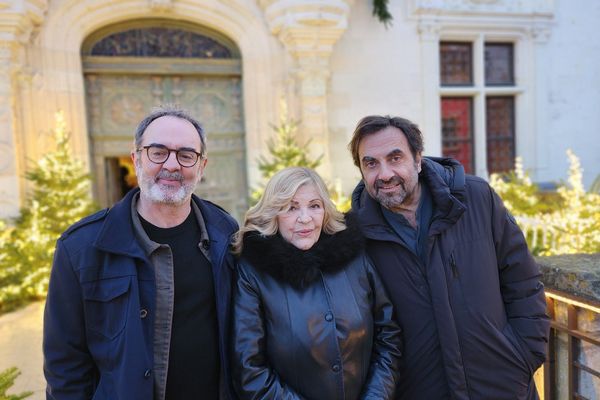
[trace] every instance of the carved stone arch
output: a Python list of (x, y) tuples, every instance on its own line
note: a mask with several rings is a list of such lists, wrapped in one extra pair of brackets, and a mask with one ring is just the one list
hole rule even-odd
[[(122, 22), (106, 26), (87, 36), (81, 47), (82, 56), (106, 55), (115, 56), (179, 57), (184, 58), (190, 57), (203, 58), (227, 58), (237, 59), (241, 58), (239, 49), (235, 42), (227, 36), (218, 31), (186, 21), (151, 18)], [(215, 47), (215, 54), (208, 54), (196, 52), (188, 48), (178, 54), (135, 54), (123, 52), (123, 54), (105, 54), (100, 51), (105, 50), (110, 43), (106, 43), (110, 38), (114, 42), (122, 42), (131, 38), (140, 41), (145, 37), (152, 34), (164, 36), (166, 40), (174, 38), (181, 40), (189, 40), (195, 45)], [(173, 48), (171, 43), (164, 43), (170, 45), (169, 50)]]
[(160, 19), (144, 19), (110, 25), (90, 34), (84, 41), (81, 49), (86, 99), (87, 120), (96, 197), (104, 207), (120, 199), (135, 182), (135, 170), (128, 155), (131, 148), (132, 135), (137, 124), (153, 107), (172, 103), (182, 107), (199, 120), (207, 133), (207, 143), (209, 163), (196, 194), (222, 205), (237, 218), (241, 218), (247, 207), (247, 194), (244, 126), (241, 93), (242, 75), (240, 53), (234, 42), (222, 34), (192, 23)]
[[(240, 64), (242, 79), (240, 85), (246, 153), (245, 157), (248, 186), (255, 187), (262, 178), (253, 161), (266, 151), (266, 139), (272, 135), (271, 124), (276, 121), (279, 100), (286, 90), (285, 70), (287, 61), (285, 52), (266, 26), (263, 13), (257, 2), (241, 0), (219, 1), (173, 0), (168, 7), (156, 7), (157, 2), (148, 0), (90, 0), (84, 1), (66, 0), (52, 3), (37, 37), (31, 59), (31, 69), (39, 72), (34, 83), (23, 96), (22, 109), (32, 110), (32, 114), (24, 117), (24, 130), (32, 132), (44, 132), (52, 125), (54, 111), (64, 109), (71, 133), (74, 152), (91, 165), (91, 145), (89, 141), (86, 98), (81, 50), (85, 47), (86, 39), (108, 27), (115, 27), (119, 24), (161, 19), (185, 28), (189, 26), (206, 28), (225, 37), (235, 44), (244, 62)], [(36, 149), (39, 154), (45, 150), (33, 136), (23, 146), (29, 149)], [(208, 166), (215, 168), (211, 159)]]

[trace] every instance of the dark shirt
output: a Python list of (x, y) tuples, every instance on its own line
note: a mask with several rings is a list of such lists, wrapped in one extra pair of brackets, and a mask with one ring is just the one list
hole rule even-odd
[(194, 213), (190, 212), (188, 218), (181, 224), (172, 228), (159, 228), (140, 218), (143, 227), (150, 239), (158, 243), (169, 245), (173, 256), (175, 293), (173, 319), (171, 327), (171, 336), (166, 391), (166, 399), (218, 399), (220, 366), (218, 348), (218, 331), (216, 315), (215, 296), (211, 265), (198, 247), (201, 234)]
[(384, 217), (388, 223), (404, 243), (408, 249), (418, 256), (423, 266), (427, 266), (427, 261), (428, 233), (433, 213), (433, 202), (427, 185), (421, 184), (421, 195), (416, 214), (417, 225), (416, 229), (412, 227), (408, 221), (402, 214), (393, 212), (382, 206), (381, 207)]
[[(410, 357), (412, 367), (420, 373), (415, 375), (412, 371), (406, 371), (410, 378), (402, 379), (399, 386), (397, 400), (429, 399), (444, 400), (450, 398), (441, 352), (438, 328), (434, 317), (427, 266), (428, 262), (428, 233), (434, 210), (433, 200), (427, 185), (422, 183), (420, 201), (416, 212), (417, 228), (413, 228), (404, 216), (381, 207), (382, 213), (386, 221), (403, 242), (406, 248), (418, 258), (421, 270), (414, 274), (408, 273), (413, 278), (406, 282), (400, 282), (406, 275), (399, 270), (396, 279), (391, 279), (387, 289), (391, 292), (402, 291), (406, 297), (411, 298), (411, 312), (404, 314), (403, 319), (410, 327), (410, 337), (404, 344), (407, 349), (406, 356)], [(412, 269), (413, 262), (408, 262), (401, 267)]]

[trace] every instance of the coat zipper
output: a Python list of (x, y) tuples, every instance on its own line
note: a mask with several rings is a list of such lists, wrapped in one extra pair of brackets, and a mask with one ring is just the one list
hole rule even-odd
[(456, 263), (454, 255), (454, 253), (451, 253), (450, 258), (450, 264), (452, 272), (454, 278), (458, 278), (459, 274)]

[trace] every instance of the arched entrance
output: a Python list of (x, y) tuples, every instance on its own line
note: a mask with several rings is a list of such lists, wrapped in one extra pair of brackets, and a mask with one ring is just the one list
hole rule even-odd
[(107, 27), (89, 36), (82, 47), (82, 54), (88, 122), (95, 182), (94, 188), (97, 201), (105, 207), (120, 199), (129, 186), (135, 185), (135, 178), (129, 156), (136, 124), (155, 106), (168, 103), (180, 105), (201, 121), (207, 133), (208, 164), (204, 178), (197, 190), (197, 194), (218, 204), (240, 219), (247, 208), (247, 194), (244, 128), (241, 95), (241, 62), (239, 50), (231, 40), (217, 32), (184, 22), (159, 20), (144, 20)]

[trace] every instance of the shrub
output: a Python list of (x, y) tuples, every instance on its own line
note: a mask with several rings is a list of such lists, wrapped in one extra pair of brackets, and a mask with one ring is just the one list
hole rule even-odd
[(528, 176), (523, 170), (521, 160), (517, 159), (514, 171), (504, 175), (497, 175), (493, 174), (490, 178), (490, 183), (503, 200), (508, 210), (512, 213), (523, 230), (532, 253), (538, 255), (547, 255), (600, 252), (600, 194), (591, 191), (586, 193), (583, 186), (583, 173), (579, 160), (571, 150), (567, 150), (567, 156), (570, 164), (567, 184), (560, 184), (556, 192), (552, 194), (541, 192), (537, 186), (532, 183)]

